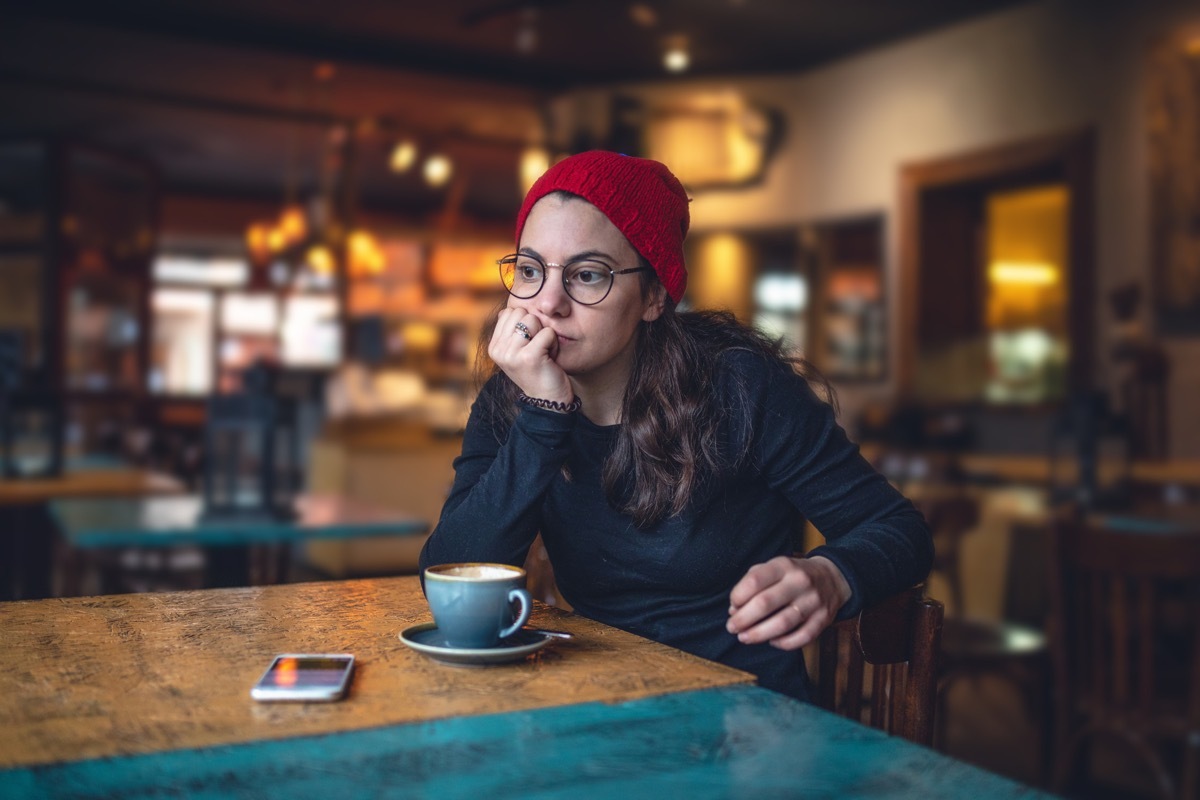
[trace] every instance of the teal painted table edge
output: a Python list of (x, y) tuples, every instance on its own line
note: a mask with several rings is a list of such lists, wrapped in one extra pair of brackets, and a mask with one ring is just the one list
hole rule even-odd
[[(300, 522), (223, 521), (219, 523), (197, 523), (201, 503), (197, 497), (184, 496), (157, 498), (114, 498), (53, 500), (49, 505), (52, 517), (66, 540), (74, 547), (85, 550), (120, 547), (154, 547), (192, 545), (215, 546), (330, 539), (422, 534), (430, 530), (428, 521), (400, 516), (308, 526)], [(144, 519), (143, 510), (157, 507), (182, 509), (167, 516), (166, 520), (150, 521)]]
[(904, 798), (990, 800), (1049, 797), (1041, 792), (758, 687), (739, 686), (665, 695), (618, 704), (591, 703), (286, 739), (13, 769), (0, 772), (0, 796), (30, 798), (184, 796), (194, 798), (414, 797), (487, 799), (576, 798), (760, 798), (785, 797), (888, 800)]

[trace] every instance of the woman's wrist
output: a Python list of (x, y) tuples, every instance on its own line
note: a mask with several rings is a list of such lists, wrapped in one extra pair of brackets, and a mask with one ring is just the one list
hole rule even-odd
[(573, 413), (577, 411), (581, 408), (581, 400), (578, 396), (574, 396), (570, 402), (562, 402), (541, 398), (531, 397), (523, 392), (519, 392), (517, 400), (533, 407), (565, 414)]

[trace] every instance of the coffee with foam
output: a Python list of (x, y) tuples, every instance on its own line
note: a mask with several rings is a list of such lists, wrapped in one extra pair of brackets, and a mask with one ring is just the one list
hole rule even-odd
[(456, 578), (489, 580), (508, 579), (521, 574), (518, 569), (494, 565), (462, 565), (443, 568), (431, 568), (431, 571), (440, 576)]

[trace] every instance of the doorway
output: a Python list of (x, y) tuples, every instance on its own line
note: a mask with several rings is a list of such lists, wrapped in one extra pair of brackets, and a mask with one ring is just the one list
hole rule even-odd
[(902, 271), (900, 390), (904, 396), (935, 404), (982, 402), (991, 405), (1053, 405), (1090, 382), (1094, 293), (1092, 209), (1093, 137), (1091, 131), (1047, 138), (905, 167), (901, 175), (901, 255)]

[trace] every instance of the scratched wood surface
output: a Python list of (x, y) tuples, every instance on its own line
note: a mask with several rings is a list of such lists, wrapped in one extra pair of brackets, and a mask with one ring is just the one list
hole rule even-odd
[[(397, 638), (401, 629), (432, 619), (415, 577), (198, 591), (0, 603), (0, 768), (317, 734), (451, 717), (541, 708), (596, 701), (615, 702), (686, 690), (752, 682), (752, 676), (550, 607), (537, 607), (530, 624), (574, 632), (573, 641), (556, 641), (519, 663), (484, 667), (447, 667), (407, 648)], [(275, 654), (284, 652), (352, 652), (359, 658), (349, 697), (327, 704), (264, 704), (251, 701), (248, 691)]]
[(132, 468), (86, 468), (77, 470), (68, 470), (58, 477), (25, 479), (0, 479), (0, 505), (11, 505), (41, 503), (57, 498), (82, 497), (114, 497), (171, 494), (182, 492), (184, 488), (179, 481), (168, 475), (147, 470)]

